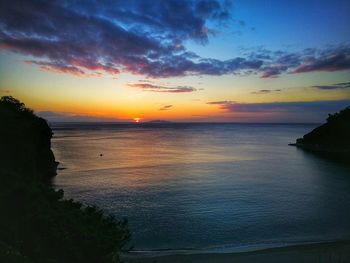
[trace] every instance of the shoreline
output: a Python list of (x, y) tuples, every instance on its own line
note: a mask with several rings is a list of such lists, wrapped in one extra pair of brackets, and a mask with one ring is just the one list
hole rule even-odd
[(319, 144), (309, 144), (301, 143), (295, 142), (297, 143), (291, 143), (287, 144), (290, 146), (294, 146), (301, 149), (322, 154), (339, 155), (343, 155), (350, 154), (350, 148), (347, 148), (331, 147)]
[(195, 250), (185, 250), (161, 251), (145, 251), (122, 253), (121, 257), (124, 263), (143, 263), (166, 262), (170, 263), (185, 262), (191, 263), (208, 262), (226, 263), (227, 262), (245, 263), (254, 262), (308, 262), (350, 262), (350, 240), (340, 240), (336, 241), (314, 242), (307, 243), (277, 246), (277, 247), (260, 248), (248, 246), (247, 250), (219, 252), (221, 251)]

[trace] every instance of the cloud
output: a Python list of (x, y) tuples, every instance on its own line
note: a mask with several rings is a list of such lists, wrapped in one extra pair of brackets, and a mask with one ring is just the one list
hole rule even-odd
[(65, 65), (61, 63), (57, 62), (53, 63), (49, 62), (43, 62), (31, 60), (25, 60), (24, 63), (29, 64), (33, 64), (37, 65), (43, 70), (53, 72), (61, 73), (65, 74), (69, 74), (77, 76), (90, 76), (90, 74), (88, 74), (84, 71), (77, 67), (73, 66)]
[(266, 66), (261, 69), (261, 78), (275, 78), (277, 77), (284, 72), (287, 71), (288, 67), (289, 66), (281, 65), (274, 65), (272, 66)]
[(154, 81), (146, 79), (142, 79), (137, 81), (140, 81), (138, 82), (150, 83), (154, 83)]
[(169, 110), (174, 106), (172, 105), (166, 105), (164, 106), (159, 109), (160, 111)]
[[(232, 3), (228, 0), (156, 0), (152, 1), (144, 0), (115, 1), (107, 0), (47, 1), (39, 0), (14, 0), (10, 1), (0, 1), (0, 49), (32, 57), (24, 62), (38, 67), (44, 70), (83, 77), (97, 77), (106, 74), (117, 75), (124, 72), (155, 78), (159, 78), (194, 75), (215, 75), (234, 74), (239, 75), (258, 74), (263, 78), (273, 78), (286, 73), (301, 73), (315, 71), (333, 71), (350, 69), (350, 50), (349, 45), (334, 46), (321, 49), (308, 48), (300, 52), (271, 51), (261, 48), (244, 55), (223, 60), (202, 57), (186, 49), (184, 43), (190, 40), (203, 45), (208, 42), (208, 37), (216, 32), (216, 26), (232, 20)], [(243, 27), (246, 22), (237, 20)]]
[(207, 104), (214, 105), (224, 105), (222, 106), (233, 104), (237, 102), (233, 101), (213, 101), (211, 102), (207, 102)]
[[(136, 0), (112, 2), (108, 0), (94, 1), (39, 1), (12, 0), (14, 1), (0, 1), (0, 48), (35, 57), (30, 63), (35, 64), (44, 69), (81, 76), (90, 76), (91, 72), (116, 75), (123, 71), (155, 77), (164, 76), (183, 75), (187, 70), (178, 68), (189, 64), (190, 69), (196, 69), (195, 63), (190, 60), (199, 56), (185, 50), (182, 41), (189, 39), (204, 44), (208, 41), (208, 36), (212, 30), (207, 26), (209, 20), (212, 25), (217, 21), (224, 21), (230, 18), (230, 1), (206, 0), (197, 1), (193, 0), (184, 1), (170, 0), (166, 1), (156, 0), (151, 2), (147, 0)], [(172, 61), (176, 61), (175, 66), (167, 66)]]
[(271, 90), (267, 89), (263, 89), (258, 91), (252, 92), (250, 93), (253, 94), (268, 94), (276, 92), (280, 92), (281, 90), (282, 89), (277, 89)]
[(350, 105), (350, 100), (326, 100), (322, 101), (307, 101), (285, 102), (279, 102), (257, 103), (240, 103), (233, 101), (219, 101), (207, 102), (207, 104), (214, 105), (218, 105), (222, 109), (229, 112), (247, 112), (251, 113), (258, 112), (280, 112), (284, 113), (293, 112), (297, 112), (301, 113), (306, 112), (315, 112), (313, 113), (323, 112), (330, 113), (335, 112)]
[(350, 88), (350, 82), (347, 82), (343, 83), (339, 83), (331, 85), (320, 85), (312, 86), (312, 87), (323, 90), (328, 90), (341, 89), (345, 89)]
[(346, 70), (350, 69), (350, 58), (349, 54), (337, 53), (339, 54), (332, 54), (324, 58), (311, 58), (305, 61), (292, 72), (295, 73), (302, 73), (316, 71), (322, 71), (329, 72), (342, 70)]
[(310, 48), (305, 49), (299, 52), (273, 51), (260, 48), (247, 54), (250, 59), (262, 59), (264, 62), (262, 66), (258, 71), (261, 75), (262, 78), (275, 78), (284, 73), (291, 74), (303, 73), (319, 71), (324, 72), (328, 72), (348, 70), (350, 69), (350, 46), (346, 43), (341, 45), (331, 46), (322, 49)]
[(169, 87), (156, 85), (145, 83), (138, 83), (136, 84), (128, 84), (129, 87), (137, 88), (141, 89), (145, 91), (152, 92), (157, 92), (176, 93), (185, 93), (192, 92), (196, 91), (196, 89), (192, 87), (188, 86), (183, 86)]

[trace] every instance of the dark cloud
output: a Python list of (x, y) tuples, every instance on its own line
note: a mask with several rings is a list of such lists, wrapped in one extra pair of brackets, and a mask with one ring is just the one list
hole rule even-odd
[(331, 85), (320, 85), (312, 86), (312, 87), (323, 90), (328, 90), (341, 89), (345, 89), (350, 88), (350, 82), (345, 82), (347, 83), (339, 83)]
[(210, 102), (207, 102), (207, 104), (214, 105), (224, 105), (222, 106), (234, 104), (237, 102), (233, 101), (214, 101)]
[(329, 56), (322, 58), (312, 58), (308, 59), (305, 61), (292, 72), (295, 73), (302, 73), (316, 71), (324, 71), (329, 72), (342, 70), (346, 70), (350, 69), (350, 56), (349, 52), (348, 54), (339, 53), (337, 54), (332, 54)]
[(284, 73), (303, 73), (317, 71), (325, 71), (330, 72), (335, 71), (350, 70), (350, 46), (346, 44), (342, 44), (344, 45), (332, 46), (323, 49), (307, 48), (300, 52), (295, 52), (277, 51), (273, 52), (262, 48), (257, 49), (256, 51), (252, 51), (249, 55), (249, 59), (260, 59), (264, 61), (262, 67), (258, 70), (262, 78), (275, 78)]
[(277, 65), (279, 66), (269, 66), (262, 68), (261, 73), (261, 78), (275, 78), (279, 76), (281, 74), (288, 69), (287, 67), (282, 65)]
[(166, 105), (164, 106), (159, 109), (160, 111), (169, 110), (174, 106), (172, 105)]
[(44, 62), (31, 60), (27, 60), (22, 62), (29, 64), (34, 64), (39, 66), (42, 70), (55, 72), (59, 73), (63, 73), (70, 74), (77, 76), (91, 76), (91, 74), (96, 74), (98, 73), (94, 73), (88, 74), (84, 71), (77, 67), (63, 64), (63, 63), (56, 62), (50, 63), (52, 62)]
[[(327, 48), (322, 50), (310, 48), (298, 53), (278, 51), (274, 52), (261, 48), (241, 56), (225, 60), (202, 58), (184, 47), (184, 41), (191, 40), (201, 44), (207, 43), (209, 35), (215, 33), (215, 28), (210, 28), (209, 25), (220, 24), (231, 19), (231, 1), (225, 0), (131, 0), (127, 1), (97, 0), (54, 0), (50, 1), (38, 0), (13, 0), (9, 1), (0, 1), (0, 48), (32, 57), (24, 62), (38, 66), (44, 70), (80, 76), (100, 76), (104, 74), (116, 75), (122, 72), (142, 75), (154, 78), (192, 75), (259, 74), (264, 78), (276, 77), (285, 73), (298, 73), (316, 71), (350, 70), (350, 49), (348, 45)], [(244, 26), (244, 21), (235, 20)]]
[(262, 94), (271, 93), (272, 91), (271, 90), (267, 90), (263, 89), (264, 90), (255, 91), (257, 92), (252, 92), (252, 94)]
[(208, 102), (207, 104), (215, 105), (219, 105), (221, 109), (231, 112), (288, 112), (297, 112), (301, 113), (306, 112), (315, 112), (313, 113), (321, 112), (332, 113), (349, 106), (350, 104), (350, 100), (326, 100), (324, 101), (310, 101), (288, 102), (279, 102), (257, 103), (238, 103), (234, 101), (220, 101)]
[(169, 87), (156, 85), (145, 83), (138, 83), (136, 84), (128, 84), (129, 87), (137, 88), (141, 89), (145, 91), (154, 92), (174, 93), (187, 93), (196, 91), (196, 89), (192, 87), (188, 86), (183, 86)]
[(280, 92), (282, 90), (280, 89), (276, 89), (272, 90), (268, 89), (263, 89), (258, 91), (252, 92), (250, 93), (253, 94), (268, 94), (276, 92)]
[(193, 0), (170, 0), (166, 1), (156, 0), (151, 2), (147, 0), (113, 1), (108, 0), (96, 1), (68, 1), (14, 0), (0, 2), (0, 48), (35, 57), (30, 62), (46, 70), (83, 76), (95, 76), (96, 72), (101, 73), (118, 74), (123, 71), (155, 77), (164, 77), (182, 75), (189, 73), (202, 74), (201, 70), (210, 71), (218, 71), (215, 67), (211, 70), (205, 62), (197, 63), (193, 61), (197, 55), (184, 49), (182, 42), (187, 39), (191, 39), (201, 43), (206, 43), (211, 29), (207, 26), (208, 21), (225, 20), (230, 17), (230, 1), (206, 0), (197, 1)]
[(221, 61), (223, 60), (211, 59), (198, 59), (194, 61), (190, 59), (184, 53), (176, 55), (167, 56), (157, 61), (147, 62), (145, 61), (142, 68), (136, 68), (138, 64), (133, 63), (129, 65), (128, 70), (133, 73), (147, 75), (153, 77), (168, 77), (203, 74), (208, 75), (240, 74), (243, 74), (248, 71), (257, 70), (260, 68), (263, 62), (258, 60), (250, 60), (239, 57), (232, 59)]

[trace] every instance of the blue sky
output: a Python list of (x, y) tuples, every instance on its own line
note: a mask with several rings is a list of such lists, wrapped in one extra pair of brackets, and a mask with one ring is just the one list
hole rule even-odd
[[(349, 71), (350, 67), (350, 1), (228, 1), (224, 0), (152, 1), (141, 0), (119, 1), (106, 0), (100, 1), (64, 1), (14, 0), (0, 2), (0, 95), (12, 95), (21, 99), (38, 112), (43, 112), (48, 118), (71, 121), (80, 118), (87, 120), (131, 120), (138, 117), (142, 120), (163, 119), (178, 121), (300, 122), (321, 122), (332, 111), (339, 110), (350, 101)], [(289, 113), (293, 104), (293, 115)], [(278, 109), (270, 105), (278, 105)]]

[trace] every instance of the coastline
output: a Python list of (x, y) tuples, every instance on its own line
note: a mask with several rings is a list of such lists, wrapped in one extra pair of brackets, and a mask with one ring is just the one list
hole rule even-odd
[(343, 162), (343, 163), (348, 164), (348, 162), (350, 158), (350, 148), (346, 148), (332, 147), (332, 148), (320, 145), (314, 145), (301, 143), (295, 142), (297, 143), (289, 143), (288, 146), (292, 146), (309, 153), (311, 153), (320, 157), (326, 158), (331, 160)]
[(239, 263), (262, 262), (262, 263), (283, 262), (289, 263), (296, 262), (350, 262), (350, 240), (340, 240), (338, 241), (316, 242), (300, 244), (287, 245), (283, 245), (275, 247), (263, 248), (256, 248), (250, 247), (250, 249), (233, 252), (221, 252), (192, 250), (162, 251), (157, 252), (155, 251), (144, 251), (125, 253), (121, 255), (123, 262), (128, 263), (153, 263), (155, 262), (160, 263), (164, 262), (171, 263), (189, 262), (187, 263), (212, 262), (222, 263), (231, 262)]
[(322, 145), (318, 144), (312, 145), (314, 144), (308, 144), (296, 142), (297, 143), (291, 143), (287, 144), (290, 146), (294, 146), (298, 148), (312, 152), (327, 154), (336, 154), (343, 155), (350, 154), (350, 148), (332, 147)]

